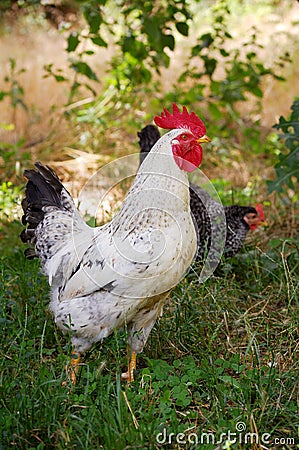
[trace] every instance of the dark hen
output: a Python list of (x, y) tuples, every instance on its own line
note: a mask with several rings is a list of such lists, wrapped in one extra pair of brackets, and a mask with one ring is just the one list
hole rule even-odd
[[(213, 198), (203, 189), (194, 183), (190, 183), (190, 205), (197, 231), (198, 237), (198, 249), (197, 258), (201, 260), (211, 251), (212, 234), (213, 232), (213, 246), (217, 239), (217, 232), (219, 231), (219, 241), (223, 235), (221, 228), (223, 229), (224, 223), (226, 221), (226, 235), (224, 247), (224, 255), (230, 257), (239, 252), (243, 245), (249, 229), (254, 230), (264, 219), (264, 214), (261, 205), (256, 205), (256, 207), (234, 205), (224, 207), (224, 212), (222, 205)], [(152, 147), (160, 137), (160, 133), (157, 127), (153, 125), (148, 125), (138, 132), (140, 151), (140, 164), (142, 163)], [(225, 215), (225, 221), (223, 215), (223, 211)]]

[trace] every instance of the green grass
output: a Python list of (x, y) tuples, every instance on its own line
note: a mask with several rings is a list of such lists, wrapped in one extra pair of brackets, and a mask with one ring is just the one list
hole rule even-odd
[[(278, 241), (263, 252), (248, 247), (238, 256), (224, 263), (220, 272), (202, 284), (198, 283), (196, 270), (191, 271), (187, 277), (175, 290), (162, 318), (152, 332), (144, 352), (139, 358), (136, 380), (129, 388), (120, 381), (120, 374), (126, 365), (126, 331), (111, 336), (88, 353), (81, 369), (78, 384), (71, 389), (61, 384), (67, 377), (66, 369), (71, 350), (69, 341), (57, 330), (47, 307), (49, 296), (47, 281), (40, 273), (38, 261), (26, 261), (18, 237), (21, 227), (18, 222), (6, 222), (1, 229), (0, 249), (2, 346), (1, 364), (2, 410), (1, 418), (2, 438), (1, 449), (13, 448), (36, 449), (103, 449), (107, 450), (142, 449), (214, 449), (218, 448), (243, 449), (298, 449), (298, 355), (298, 279), (299, 257), (294, 241)], [(231, 436), (231, 444), (218, 444), (222, 433), (235, 433), (238, 426), (241, 432)], [(258, 436), (261, 446), (254, 444)]]

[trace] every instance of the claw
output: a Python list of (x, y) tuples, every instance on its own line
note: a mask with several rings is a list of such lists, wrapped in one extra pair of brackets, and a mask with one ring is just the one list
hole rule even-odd
[(134, 372), (136, 369), (136, 353), (134, 352), (132, 352), (131, 358), (128, 367), (128, 371), (124, 373), (122, 373), (121, 377), (123, 380), (127, 380), (127, 384), (129, 385), (130, 383), (134, 381)]
[[(81, 356), (77, 354), (73, 353), (72, 355), (71, 362), (71, 368), (69, 374), (69, 378), (72, 384), (72, 385), (76, 385), (76, 378), (80, 363), (81, 359)], [(62, 385), (66, 385), (67, 383), (68, 382), (63, 382)]]

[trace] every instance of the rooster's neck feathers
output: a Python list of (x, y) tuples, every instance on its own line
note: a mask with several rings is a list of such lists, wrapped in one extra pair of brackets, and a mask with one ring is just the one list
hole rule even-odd
[[(190, 202), (191, 210), (197, 230), (198, 242), (198, 257), (202, 259), (211, 246), (212, 227), (218, 236), (215, 224), (219, 223), (219, 228), (226, 228), (226, 236), (224, 252), (227, 256), (231, 256), (237, 253), (241, 249), (249, 230), (249, 226), (244, 219), (245, 214), (250, 213), (257, 213), (256, 209), (252, 207), (235, 205), (224, 207), (199, 186), (192, 183), (190, 185)], [(160, 135), (159, 131), (154, 125), (147, 125), (138, 133), (140, 150), (140, 162), (143, 161), (142, 166), (145, 164), (146, 160), (153, 151), (152, 147)], [(169, 120), (168, 117), (170, 113), (165, 115), (165, 120)], [(265, 217), (262, 212), (262, 219)], [(218, 220), (222, 218), (226, 220)]]

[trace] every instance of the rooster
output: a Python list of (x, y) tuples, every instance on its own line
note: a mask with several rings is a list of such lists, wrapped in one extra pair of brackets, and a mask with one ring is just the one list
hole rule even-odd
[[(197, 256), (198, 260), (204, 259), (211, 252), (214, 258), (218, 257), (217, 240), (215, 248), (211, 248), (212, 232), (221, 237), (223, 232), (220, 228), (226, 227), (226, 235), (224, 247), (224, 255), (230, 257), (236, 254), (242, 247), (249, 230), (255, 230), (265, 219), (264, 212), (261, 204), (257, 204), (255, 207), (234, 205), (224, 207), (224, 211), (222, 205), (213, 198), (203, 189), (194, 183), (190, 183), (190, 205), (197, 229), (198, 237), (198, 247)], [(138, 132), (140, 151), (140, 165), (145, 159), (151, 149), (160, 138), (160, 133), (157, 127), (153, 125), (148, 125)]]
[(141, 352), (170, 292), (187, 272), (196, 252), (196, 234), (190, 211), (189, 186), (187, 174), (199, 166), (202, 159), (202, 142), (209, 142), (204, 124), (194, 112), (189, 114), (185, 106), (181, 112), (174, 103), (172, 114), (167, 109), (154, 119), (158, 126), (170, 130), (153, 147), (150, 154), (138, 172), (120, 210), (110, 222), (100, 227), (90, 228), (80, 216), (71, 196), (50, 167), (35, 162), (36, 169), (25, 170), (24, 175), (28, 180), (22, 205), (24, 212), (22, 223), (27, 226), (21, 234), (22, 242), (35, 245), (24, 252), (27, 258), (39, 257), (43, 272), (48, 278), (51, 289), (50, 307), (58, 327), (65, 333), (69, 333), (73, 348), (70, 376), (71, 382), (75, 384), (76, 376), (82, 355), (93, 345), (122, 327), (128, 327), (128, 371), (121, 376), (129, 382), (133, 381), (136, 367), (136, 355)]

